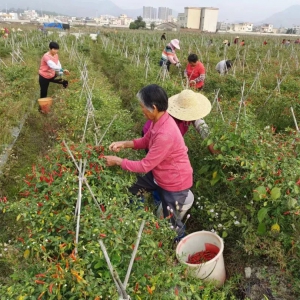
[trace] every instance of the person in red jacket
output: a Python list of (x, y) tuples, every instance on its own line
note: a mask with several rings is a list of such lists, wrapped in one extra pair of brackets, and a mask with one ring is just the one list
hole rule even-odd
[(62, 68), (61, 64), (58, 57), (59, 45), (55, 42), (50, 42), (49, 47), (49, 51), (43, 55), (40, 65), (39, 70), (40, 97), (43, 98), (47, 97), (48, 89), (50, 82), (60, 84), (65, 88), (68, 86), (68, 81), (63, 79), (57, 76), (65, 74), (68, 75), (70, 74), (68, 70)]
[(186, 77), (189, 82), (190, 87), (192, 87), (200, 91), (203, 88), (205, 79), (205, 68), (203, 64), (198, 60), (198, 56), (195, 54), (190, 54), (188, 57), (188, 64), (184, 72), (184, 76)]

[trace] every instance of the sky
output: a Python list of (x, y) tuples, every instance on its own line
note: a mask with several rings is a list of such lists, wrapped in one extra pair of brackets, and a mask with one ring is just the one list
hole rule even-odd
[(259, 22), (269, 17), (274, 14), (284, 10), (293, 5), (300, 5), (300, 0), (111, 0), (117, 5), (122, 8), (139, 8), (143, 6), (162, 7), (168, 7), (178, 12), (183, 12), (185, 7), (189, 6), (192, 7), (214, 7), (219, 8), (219, 21), (232, 22), (241, 20), (247, 22)]

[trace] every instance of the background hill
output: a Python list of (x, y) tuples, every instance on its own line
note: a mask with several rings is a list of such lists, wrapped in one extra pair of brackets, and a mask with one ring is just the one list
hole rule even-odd
[(290, 28), (294, 26), (292, 25), (300, 25), (300, 5), (293, 5), (285, 10), (278, 13), (274, 14), (268, 18), (262, 21), (262, 23), (267, 23), (272, 24), (276, 28), (281, 27), (285, 27)]
[[(26, 9), (34, 9), (39, 12), (43, 11), (54, 11), (58, 14), (81, 17), (96, 17), (100, 15), (108, 15), (119, 16), (120, 14), (124, 14), (135, 19), (138, 16), (142, 16), (143, 11), (142, 7), (137, 9), (128, 9), (120, 7), (110, 0), (70, 0), (56, 1), (54, 5), (52, 0), (29, 0), (10, 0), (7, 4), (9, 9), (14, 7), (16, 12), (17, 8)], [(274, 25), (274, 27), (286, 27), (290, 28), (294, 25), (300, 25), (300, 5), (294, 5), (267, 18), (256, 24), (259, 25), (262, 23), (269, 23)], [(0, 9), (5, 9), (6, 3), (0, 3)], [(248, 19), (246, 20), (242, 20), (239, 22), (252, 22)], [(177, 17), (178, 12), (173, 11), (173, 15)]]

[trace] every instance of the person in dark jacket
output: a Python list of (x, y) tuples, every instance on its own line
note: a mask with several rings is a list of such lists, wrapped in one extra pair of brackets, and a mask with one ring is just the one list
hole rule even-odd
[(166, 37), (164, 32), (161, 36), (161, 40), (166, 40)]

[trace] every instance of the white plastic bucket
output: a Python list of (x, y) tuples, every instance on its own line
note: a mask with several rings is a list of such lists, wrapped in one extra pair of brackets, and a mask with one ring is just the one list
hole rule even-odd
[[(187, 266), (192, 271), (191, 274), (192, 276), (197, 277), (203, 280), (207, 280), (214, 281), (217, 287), (222, 286), (226, 278), (226, 274), (224, 262), (223, 255), (224, 246), (223, 239), (216, 234), (208, 231), (199, 231), (188, 235), (181, 240), (178, 244), (176, 250), (176, 255), (179, 261)], [(215, 257), (208, 261), (204, 263), (196, 264), (191, 264), (187, 263), (189, 255), (193, 255), (195, 253), (206, 250), (206, 244), (211, 244), (219, 248), (219, 252)]]

